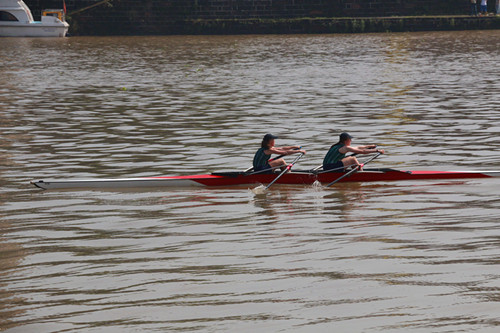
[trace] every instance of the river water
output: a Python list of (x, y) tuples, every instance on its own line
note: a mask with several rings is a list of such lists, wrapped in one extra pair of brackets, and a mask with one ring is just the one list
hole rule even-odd
[(81, 37), (58, 39), (0, 39), (0, 332), (87, 332), (220, 331), (255, 332), (497, 332), (500, 328), (500, 180), (472, 180), (339, 184), (327, 189), (308, 186), (274, 186), (264, 195), (255, 196), (247, 187), (108, 191), (43, 191), (30, 186), (29, 180), (52, 178), (105, 178), (187, 174), (247, 169), (264, 133), (278, 134), (277, 145), (302, 145), (309, 152), (295, 167), (310, 168), (320, 164), (325, 152), (343, 130), (352, 133), (355, 144), (377, 144), (388, 152), (371, 163), (374, 167), (433, 170), (500, 170), (500, 31), (469, 31), (389, 34), (257, 36)]

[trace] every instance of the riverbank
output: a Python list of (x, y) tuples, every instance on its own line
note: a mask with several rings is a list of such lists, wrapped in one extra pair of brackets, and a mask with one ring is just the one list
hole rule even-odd
[(462, 30), (493, 29), (500, 29), (500, 17), (496, 16), (479, 17), (463, 16), (422, 16), (418, 17), (388, 17), (334, 18), (310, 18), (274, 19), (216, 20), (192, 20), (184, 22), (179, 27), (179, 32), (186, 34), (251, 34), (255, 33), (260, 34), (321, 33), (353, 33), (431, 31)]
[(394, 17), (366, 17), (344, 18), (280, 18), (214, 19), (165, 20), (161, 24), (151, 25), (145, 25), (140, 23), (118, 24), (111, 24), (103, 20), (88, 26), (85, 21), (80, 21), (77, 16), (70, 18), (73, 35), (171, 35), (175, 34), (184, 35), (202, 35), (216, 34), (220, 35), (237, 34), (305, 34), (393, 32), (432, 31), (467, 30), (477, 30), (500, 29), (500, 16), (488, 16), (480, 17), (454, 15), (456, 16), (416, 16)]

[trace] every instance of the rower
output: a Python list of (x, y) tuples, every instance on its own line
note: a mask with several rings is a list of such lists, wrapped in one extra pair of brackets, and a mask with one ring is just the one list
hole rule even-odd
[(253, 167), (255, 172), (266, 170), (270, 172), (276, 168), (281, 168), (282, 172), (286, 167), (286, 162), (282, 157), (270, 160), (271, 154), (285, 155), (289, 155), (293, 154), (298, 153), (306, 154), (306, 151), (299, 148), (299, 146), (291, 146), (275, 147), (275, 141), (278, 137), (271, 134), (266, 134), (263, 139), (261, 144), (261, 148), (256, 151), (253, 161)]
[(355, 154), (362, 154), (379, 153), (384, 154), (384, 149), (376, 149), (376, 145), (357, 146), (355, 147), (351, 146), (351, 142), (353, 137), (349, 134), (344, 132), (340, 134), (339, 142), (331, 146), (325, 157), (323, 161), (323, 170), (330, 170), (334, 171), (336, 170), (345, 169), (350, 166), (356, 167), (360, 165), (359, 161), (357, 159), (354, 155), (346, 156), (347, 152), (351, 152)]

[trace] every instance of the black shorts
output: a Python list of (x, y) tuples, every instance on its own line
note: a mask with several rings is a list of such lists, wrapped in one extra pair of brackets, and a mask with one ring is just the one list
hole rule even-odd
[(328, 170), (336, 171), (338, 172), (342, 172), (344, 168), (342, 161), (338, 161), (334, 163), (328, 163), (330, 164), (323, 165), (323, 170), (327, 171)]
[(263, 173), (273, 173), (272, 167), (268, 164), (267, 164), (263, 166), (254, 167), (254, 172), (258, 172), (264, 170), (268, 170), (265, 172), (260, 172)]

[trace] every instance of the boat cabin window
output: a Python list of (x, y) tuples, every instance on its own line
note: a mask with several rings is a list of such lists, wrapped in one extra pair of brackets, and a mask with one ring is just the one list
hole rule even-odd
[(8, 12), (4, 11), (0, 11), (0, 21), (18, 21), (18, 19), (12, 14)]

